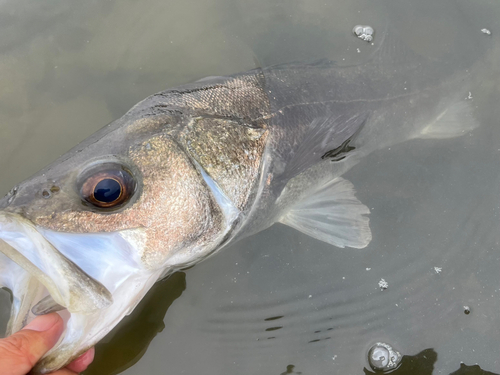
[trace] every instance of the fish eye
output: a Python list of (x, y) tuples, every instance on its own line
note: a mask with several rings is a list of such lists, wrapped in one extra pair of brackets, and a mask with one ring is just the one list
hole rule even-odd
[(87, 202), (99, 208), (116, 208), (126, 203), (135, 192), (136, 185), (135, 181), (130, 172), (120, 167), (100, 169), (90, 173), (86, 173), (80, 191), (82, 198)]

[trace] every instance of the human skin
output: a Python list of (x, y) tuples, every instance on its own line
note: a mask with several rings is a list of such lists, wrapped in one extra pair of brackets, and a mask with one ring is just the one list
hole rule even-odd
[[(35, 319), (23, 329), (8, 337), (0, 340), (0, 366), (3, 375), (24, 375), (30, 372), (33, 367), (42, 356), (55, 345), (64, 330), (64, 323), (61, 317), (56, 313), (46, 314)], [(93, 347), (64, 368), (50, 374), (53, 375), (75, 375), (85, 370), (93, 360), (94, 356), (94, 349)]]

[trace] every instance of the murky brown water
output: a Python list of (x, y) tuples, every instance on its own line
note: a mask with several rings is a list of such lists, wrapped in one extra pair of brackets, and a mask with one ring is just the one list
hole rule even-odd
[[(364, 250), (338, 249), (280, 225), (247, 239), (195, 267), (158, 284), (138, 309), (97, 346), (97, 358), (86, 374), (263, 374), (362, 374), (370, 345), (385, 340), (406, 356), (401, 374), (449, 374), (459, 369), (461, 361), (500, 374), (500, 230), (500, 141), (499, 78), (486, 72), (484, 82), (473, 94), (481, 127), (461, 138), (437, 141), (411, 141), (375, 153), (344, 176), (355, 185), (359, 199), (371, 208), (372, 243)], [(417, 1), (228, 1), (85, 1), (14, 0), (0, 2), (0, 194), (4, 193), (148, 95), (176, 85), (211, 75), (224, 75), (281, 62), (330, 58), (342, 64), (355, 64), (370, 56), (370, 45), (355, 38), (350, 32), (355, 24), (370, 25), (378, 31), (390, 24), (416, 53), (436, 59), (452, 56), (457, 61), (475, 57), (477, 42), (500, 46), (500, 5), (493, 2)], [(6, 293), (0, 303), (0, 320), (6, 321)], [(378, 286), (381, 278), (390, 285), (382, 292)], [(482, 27), (491, 30), (491, 35), (482, 34)]]

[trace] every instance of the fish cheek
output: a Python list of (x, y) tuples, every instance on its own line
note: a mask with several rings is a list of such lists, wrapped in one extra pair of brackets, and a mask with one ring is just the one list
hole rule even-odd
[(143, 265), (148, 268), (160, 268), (173, 256), (182, 252), (196, 256), (196, 252), (209, 248), (223, 230), (223, 214), (203, 180), (189, 159), (170, 137), (163, 135), (157, 135), (138, 145), (131, 147), (128, 157), (141, 174), (142, 185), (139, 197), (127, 206), (115, 212), (104, 209), (90, 209), (81, 205), (81, 198), (78, 199), (80, 207), (72, 205), (69, 210), (53, 205), (50, 215), (33, 215), (32, 220), (37, 224), (45, 228), (62, 232), (85, 233), (113, 232), (140, 228), (145, 235), (141, 249), (136, 249)]
[(142, 222), (146, 222), (147, 245), (142, 258), (144, 263), (149, 265), (162, 264), (175, 255), (181, 254), (181, 258), (189, 254), (195, 255), (212, 247), (214, 242), (223, 230), (223, 214), (201, 176), (189, 159), (181, 149), (170, 137), (163, 135), (157, 135), (130, 152), (130, 157), (141, 171), (143, 176), (142, 208), (140, 214), (143, 218)]

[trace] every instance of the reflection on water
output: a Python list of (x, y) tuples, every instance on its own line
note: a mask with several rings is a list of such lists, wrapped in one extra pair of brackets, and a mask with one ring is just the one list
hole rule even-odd
[[(216, 256), (157, 285), (140, 306), (98, 345), (95, 362), (85, 374), (147, 374), (168, 372), (174, 374), (289, 374), (370, 373), (366, 353), (375, 342), (388, 342), (404, 356), (395, 374), (500, 374), (498, 329), (500, 325), (499, 222), (500, 173), (499, 76), (485, 72), (484, 82), (471, 93), (481, 127), (462, 137), (438, 141), (420, 140), (404, 143), (373, 153), (345, 175), (355, 186), (358, 199), (369, 206), (373, 241), (366, 250), (337, 249), (280, 224), (236, 244)], [(388, 23), (399, 31), (401, 38), (416, 54), (453, 63), (480, 58), (475, 52), (478, 45), (500, 46), (498, 25), (500, 6), (486, 1), (388, 1), (384, 5), (371, 1), (217, 1), (210, 2), (114, 1), (73, 3), (43, 0), (3, 1), (0, 28), (0, 194), (5, 192), (151, 93), (205, 76), (229, 74), (261, 65), (331, 57), (341, 65), (358, 64), (371, 55), (370, 44), (352, 35), (354, 25), (370, 25), (376, 30), (375, 39)], [(6, 320), (5, 303), (0, 302), (0, 319)], [(389, 287), (382, 291), (377, 283), (385, 279)], [(8, 293), (1, 293), (2, 301), (8, 301)], [(483, 27), (491, 31), (491, 35), (482, 34)]]
[(451, 374), (449, 375), (496, 375), (495, 373), (487, 371), (481, 369), (479, 365), (476, 365), (468, 366), (462, 363), (461, 363), (459, 369)]
[(169, 307), (182, 294), (186, 286), (184, 273), (178, 272), (167, 279), (157, 283), (131, 314), (127, 317), (104, 338), (96, 347), (96, 353), (94, 363), (85, 371), (85, 375), (109, 375), (118, 374), (132, 366), (141, 359), (154, 337), (165, 328), (163, 319)]
[(295, 366), (293, 365), (288, 365), (286, 370), (287, 371), (282, 373), (279, 375), (294, 374), (302, 374), (302, 372), (295, 372), (294, 370)]

